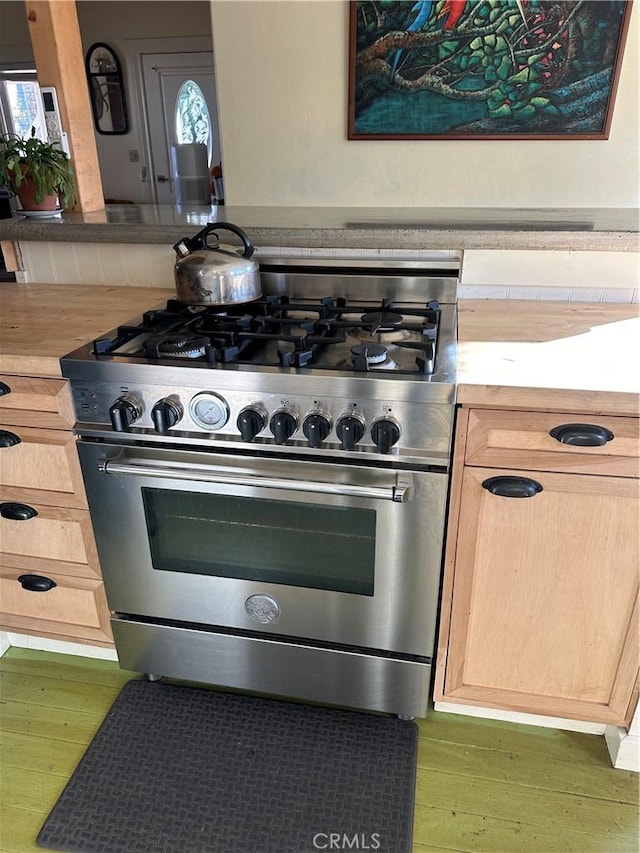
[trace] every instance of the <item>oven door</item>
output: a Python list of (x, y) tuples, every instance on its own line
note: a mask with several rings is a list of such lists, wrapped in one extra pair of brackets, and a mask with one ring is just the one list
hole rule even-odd
[(446, 473), (396, 471), (391, 469), (131, 446), (79, 441), (79, 451), (109, 605), (116, 613), (306, 639), (428, 657), (432, 656), (440, 572), (447, 479)]

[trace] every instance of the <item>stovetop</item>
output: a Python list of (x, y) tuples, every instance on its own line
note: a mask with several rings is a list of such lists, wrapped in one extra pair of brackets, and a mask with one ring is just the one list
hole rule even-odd
[(152, 363), (191, 366), (198, 362), (219, 366), (231, 364), (328, 370), (359, 373), (389, 371), (394, 373), (432, 375), (436, 368), (441, 309), (436, 299), (422, 304), (397, 302), (384, 298), (377, 302), (351, 301), (342, 297), (327, 296), (316, 300), (295, 299), (285, 295), (275, 295), (236, 306), (191, 306), (170, 299), (165, 306), (145, 312), (140, 321), (121, 327), (93, 342), (93, 354), (100, 359), (121, 358)]
[(330, 458), (390, 464), (448, 465), (455, 400), (456, 366), (456, 287), (459, 263), (438, 258), (438, 266), (357, 262), (296, 263), (260, 264), (264, 298), (235, 306), (190, 306), (174, 299), (65, 356), (61, 361), (62, 373), (70, 382), (77, 419), (75, 429), (81, 436), (99, 440), (116, 435), (121, 443), (158, 443), (236, 452)]

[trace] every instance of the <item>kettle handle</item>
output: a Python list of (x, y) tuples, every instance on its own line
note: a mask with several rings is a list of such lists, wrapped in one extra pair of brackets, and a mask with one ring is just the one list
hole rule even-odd
[(207, 239), (210, 233), (214, 233), (218, 230), (227, 230), (232, 232), (240, 238), (243, 244), (243, 252), (242, 257), (246, 258), (250, 258), (254, 252), (254, 248), (247, 234), (240, 228), (233, 224), (225, 222), (219, 222), (208, 224), (192, 238), (185, 238), (177, 243), (173, 248), (180, 255), (185, 255), (189, 252), (196, 251), (200, 249), (213, 249), (218, 248), (209, 246)]

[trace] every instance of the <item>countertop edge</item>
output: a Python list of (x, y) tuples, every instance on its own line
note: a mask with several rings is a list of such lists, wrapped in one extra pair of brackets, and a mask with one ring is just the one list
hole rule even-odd
[[(274, 247), (317, 248), (399, 249), (436, 249), (565, 250), (631, 252), (640, 251), (640, 236), (637, 232), (621, 231), (506, 230), (417, 228), (407, 229), (389, 227), (345, 228), (320, 228), (302, 226), (276, 228), (250, 227), (251, 238), (257, 249)], [(30, 242), (34, 241), (171, 245), (184, 236), (185, 225), (134, 225), (122, 223), (84, 224), (57, 222), (1, 220), (0, 225), (0, 240)]]
[(34, 376), (39, 378), (52, 379), (62, 379), (62, 374), (59, 360), (53, 356), (33, 357), (16, 355), (10, 356), (0, 355), (0, 374), (11, 376)]
[(494, 249), (611, 251), (627, 252), (640, 250), (640, 208), (572, 208), (432, 207), (354, 206), (176, 205), (114, 204), (93, 212), (65, 211), (58, 217), (27, 219), (16, 213), (12, 218), (0, 220), (0, 240), (146, 244), (171, 245), (209, 223), (232, 222), (245, 230), (256, 247), (265, 249), (279, 247), (319, 249), (326, 248), (437, 250)]
[(457, 403), (468, 408), (484, 408), (514, 410), (582, 413), (590, 415), (640, 417), (640, 394), (631, 392), (595, 390), (583, 390), (541, 387), (524, 387), (482, 384), (472, 384), (461, 382), (457, 387)]

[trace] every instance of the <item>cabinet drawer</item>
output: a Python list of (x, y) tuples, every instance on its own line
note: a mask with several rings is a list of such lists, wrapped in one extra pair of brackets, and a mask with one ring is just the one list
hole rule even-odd
[(66, 381), (22, 376), (0, 375), (0, 423), (55, 429), (68, 429), (73, 426), (75, 419), (70, 392)]
[[(469, 414), (465, 459), (466, 465), (593, 474), (632, 477), (639, 477), (639, 419), (633, 418), (551, 413), (472, 409)], [(564, 443), (549, 433), (564, 426), (565, 440), (607, 440), (601, 446), (583, 446)], [(600, 436), (595, 429), (584, 430), (584, 425), (601, 429), (605, 432)], [(585, 438), (579, 438), (577, 433), (591, 433)]]
[(87, 504), (77, 451), (75, 437), (69, 432), (37, 429), (12, 425), (0, 428), (0, 501), (17, 501), (75, 508), (86, 508)]
[(57, 585), (47, 591), (35, 591), (24, 589), (18, 578), (28, 574), (19, 569), (1, 568), (0, 573), (0, 623), (3, 628), (28, 633), (62, 636), (73, 641), (91, 641), (101, 643), (113, 643), (109, 622), (109, 614), (102, 582), (96, 579), (77, 578), (51, 573), (45, 575)]
[(88, 511), (14, 502), (0, 502), (0, 566), (16, 568), (28, 572), (41, 574), (49, 571), (69, 575), (100, 579), (99, 563)]

